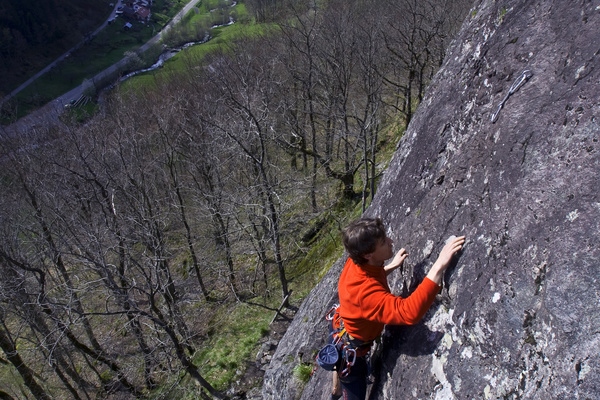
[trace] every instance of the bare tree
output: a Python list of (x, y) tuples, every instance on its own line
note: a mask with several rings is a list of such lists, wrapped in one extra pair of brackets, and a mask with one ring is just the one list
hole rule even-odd
[[(289, 293), (282, 252), (281, 237), (280, 205), (277, 189), (279, 183), (277, 175), (273, 168), (277, 150), (271, 138), (271, 126), (277, 111), (275, 107), (272, 79), (276, 75), (272, 69), (278, 65), (274, 61), (256, 56), (261, 47), (250, 42), (236, 48), (234, 57), (217, 57), (207, 70), (208, 75), (206, 79), (208, 89), (214, 94), (213, 103), (217, 106), (206, 121), (217, 133), (229, 139), (231, 143), (243, 156), (248, 163), (245, 171), (250, 179), (249, 185), (255, 189), (260, 201), (250, 206), (259, 211), (259, 215), (268, 222), (268, 229), (272, 252), (279, 275), (283, 298), (287, 297)], [(252, 51), (242, 49), (252, 47)]]
[(402, 0), (402, 1), (385, 1), (386, 14), (382, 21), (386, 28), (383, 36), (386, 47), (392, 59), (392, 74), (386, 74), (387, 83), (396, 90), (396, 97), (403, 100), (402, 105), (396, 108), (405, 115), (406, 125), (410, 122), (415, 107), (422, 100), (426, 85), (440, 66), (445, 56), (445, 50), (468, 9), (470, 2), (464, 1), (436, 1)]
[[(52, 167), (47, 158), (53, 155), (47, 147), (44, 152), (35, 147), (26, 150), (22, 149), (11, 158), (14, 174), (13, 188), (20, 191), (18, 210), (24, 217), (13, 236), (18, 235), (20, 230), (23, 239), (19, 241), (20, 252), (25, 260), (17, 263), (17, 257), (12, 258), (14, 264), (29, 271), (44, 271), (33, 290), (36, 294), (35, 301), (40, 310), (60, 334), (84, 359), (91, 359), (101, 363), (114, 372), (118, 384), (130, 390), (132, 394), (139, 395), (139, 390), (124, 375), (121, 367), (112, 355), (103, 349), (97, 339), (89, 319), (91, 306), (83, 304), (81, 292), (91, 299), (93, 290), (80, 264), (71, 263), (69, 256), (75, 252), (68, 232), (72, 230), (70, 213), (66, 206), (61, 178)], [(37, 329), (41, 329), (42, 325), (38, 322)], [(81, 338), (80, 327), (85, 335)]]
[[(181, 220), (184, 225), (186, 233), (186, 239), (192, 263), (192, 266), (194, 270), (203, 295), (206, 300), (210, 300), (210, 296), (203, 279), (199, 261), (195, 244), (194, 243), (192, 231), (187, 213), (187, 208), (182, 191), (181, 182), (178, 173), (178, 167), (176, 164), (175, 159), (178, 154), (174, 149), (168, 155), (168, 160), (167, 162), (172, 183), (175, 193), (181, 217)], [(230, 280), (234, 293), (236, 293), (235, 284), (235, 278), (232, 273), (230, 276)]]
[[(351, 5), (341, 1), (326, 9), (319, 9), (307, 15), (296, 14), (294, 20), (288, 24), (282, 24), (282, 33), (285, 41), (282, 45), (287, 49), (286, 60), (289, 76), (288, 88), (299, 88), (296, 103), (288, 105), (290, 119), (287, 125), (294, 134), (291, 138), (301, 138), (301, 140), (282, 140), (281, 145), (307, 155), (313, 160), (313, 176), (317, 177), (317, 168), (322, 168), (327, 176), (340, 181), (342, 185), (342, 200), (349, 200), (354, 198), (355, 175), (361, 164), (360, 142), (362, 139), (358, 133), (351, 101), (355, 101), (354, 95), (356, 56), (355, 14)], [(306, 119), (299, 118), (299, 113), (295, 110), (301, 110)]]

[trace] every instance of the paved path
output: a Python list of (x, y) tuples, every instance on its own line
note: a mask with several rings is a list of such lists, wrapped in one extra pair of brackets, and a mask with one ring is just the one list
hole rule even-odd
[[(50, 120), (55, 120), (64, 110), (64, 106), (72, 100), (78, 99), (83, 93), (86, 87), (83, 83), (77, 87), (59, 97), (8, 127), (2, 127), (8, 131), (26, 129), (29, 127), (44, 123)], [(163, 34), (169, 30), (175, 25), (194, 7), (198, 0), (189, 0), (187, 4), (179, 11), (163, 29), (146, 43), (140, 47), (139, 52), (144, 52), (152, 45), (160, 41)], [(65, 59), (74, 49), (81, 45), (81, 43), (71, 49), (20, 86), (14, 90), (0, 102), (0, 106), (6, 101), (18, 93), (42, 75), (47, 72), (58, 63)], [(126, 62), (125, 58), (96, 75), (92, 80), (99, 80), (109, 74), (113, 73)], [(98, 28), (93, 32), (93, 36), (106, 27), (110, 19), (115, 17), (117, 9), (121, 4), (122, 0), (115, 1), (115, 6), (108, 19)]]

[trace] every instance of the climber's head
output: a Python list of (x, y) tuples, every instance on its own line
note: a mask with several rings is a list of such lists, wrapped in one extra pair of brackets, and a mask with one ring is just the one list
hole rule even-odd
[(361, 218), (353, 222), (342, 231), (343, 237), (343, 244), (350, 257), (358, 265), (363, 265), (371, 263), (370, 256), (374, 254), (377, 258), (377, 260), (390, 258), (393, 254), (392, 249), (392, 240), (387, 237), (384, 224), (380, 218)]

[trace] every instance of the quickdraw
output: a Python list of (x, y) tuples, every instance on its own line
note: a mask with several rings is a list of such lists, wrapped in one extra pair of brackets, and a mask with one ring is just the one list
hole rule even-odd
[(491, 123), (495, 123), (498, 118), (500, 112), (506, 102), (510, 96), (514, 93), (530, 79), (533, 75), (530, 70), (524, 70), (518, 78), (514, 81), (506, 95), (500, 103), (495, 113), (491, 117)]
[(347, 367), (342, 370), (341, 375), (343, 377), (347, 376), (350, 372), (351, 367), (353, 366), (356, 360), (356, 350), (351, 348), (345, 347), (344, 350), (345, 357), (344, 358), (346, 366)]

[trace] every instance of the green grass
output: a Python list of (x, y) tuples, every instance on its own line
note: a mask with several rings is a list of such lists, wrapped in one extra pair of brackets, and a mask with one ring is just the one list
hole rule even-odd
[[(126, 53), (134, 51), (156, 34), (158, 30), (184, 6), (182, 0), (172, 3), (162, 0), (156, 0), (153, 7), (154, 23), (146, 25), (135, 22), (132, 30), (124, 30), (125, 19), (119, 17), (82, 48), (72, 53), (69, 57), (18, 94), (12, 101), (16, 114), (16, 118), (20, 118), (76, 87), (86, 80), (90, 80), (100, 72), (123, 59)], [(201, 60), (207, 54), (220, 48), (225, 44), (240, 38), (265, 34), (271, 26), (239, 23), (214, 28), (210, 30), (212, 38), (208, 43), (191, 47), (181, 52), (165, 63), (164, 68), (136, 76), (127, 80), (121, 87), (126, 91), (154, 85), (156, 78), (161, 79), (174, 73), (185, 70), (186, 63), (181, 61), (181, 57), (190, 57), (194, 60)], [(237, 4), (234, 8), (224, 8), (225, 18), (218, 10), (208, 13), (217, 7), (218, 0), (200, 1), (197, 6), (198, 13), (193, 9), (184, 17), (183, 22), (177, 29), (184, 31), (181, 35), (184, 41), (199, 40), (193, 36), (196, 32), (193, 28), (196, 23), (209, 27), (223, 22), (231, 13), (239, 22), (248, 20), (247, 12), (244, 4)], [(142, 60), (137, 69), (147, 67), (156, 61), (157, 53), (152, 60)], [(2, 123), (10, 123), (10, 117), (2, 114)]]
[(304, 383), (307, 383), (311, 376), (313, 371), (313, 366), (312, 364), (302, 363), (304, 364), (299, 364), (294, 367), (293, 372), (294, 377), (300, 381)]
[[(199, 62), (212, 52), (220, 50), (226, 45), (238, 39), (263, 35), (268, 33), (275, 25), (269, 24), (257, 24), (235, 23), (235, 24), (214, 28), (211, 31), (212, 39), (208, 42), (189, 47), (183, 50), (165, 62), (162, 68), (137, 75), (123, 82), (120, 87), (125, 92), (141, 90), (141, 88), (153, 87), (156, 81), (162, 81), (167, 80), (179, 73), (185, 72), (190, 59), (194, 62)], [(244, 4), (236, 4), (235, 9), (239, 19), (245, 19), (246, 11)], [(188, 24), (194, 23), (196, 16), (189, 18)], [(193, 10), (189, 13), (195, 14)]]
[[(22, 52), (19, 60), (9, 58), (7, 65), (0, 66), (3, 80), (0, 84), (0, 97), (9, 93), (63, 54), (69, 49), (81, 42), (85, 34), (96, 29), (108, 18), (112, 10), (107, 3), (93, 1), (87, 6), (81, 5), (70, 10), (69, 15), (63, 14), (56, 20), (56, 16), (45, 16), (52, 19), (51, 21), (37, 20), (42, 15), (29, 15), (29, 22), (45, 32), (45, 37), (54, 36), (53, 40), (46, 43), (28, 43), (25, 38), (19, 47)], [(73, 21), (69, 25), (62, 27), (63, 34), (56, 37), (52, 31), (65, 21)], [(16, 23), (18, 19), (12, 20), (11, 16), (7, 16), (8, 27), (5, 23), (2, 27), (10, 30), (11, 22)], [(81, 3), (81, 1), (60, 1), (62, 7), (74, 3)], [(16, 27), (10, 36), (15, 35), (20, 29)], [(62, 12), (68, 11), (65, 7)]]
[(215, 325), (211, 338), (205, 343), (205, 347), (198, 353), (194, 360), (195, 364), (200, 366), (201, 374), (219, 390), (225, 390), (234, 379), (245, 370), (246, 362), (250, 360), (256, 353), (259, 340), (269, 332), (269, 323), (273, 317), (274, 312), (255, 306), (251, 306), (243, 303), (237, 303), (233, 308), (222, 311), (211, 323)]
[[(219, 22), (216, 18), (217, 14), (220, 16), (224, 14), (217, 11), (210, 13), (211, 10), (215, 10), (218, 6), (219, 0), (205, 0), (199, 2), (196, 6), (196, 10), (192, 9), (185, 17), (185, 23), (188, 24), (202, 23), (207, 22), (211, 22), (211, 24), (218, 24)], [(245, 7), (243, 4), (239, 4), (234, 7), (235, 12), (243, 12), (245, 15)], [(211, 16), (210, 14), (214, 14), (215, 16)], [(229, 9), (224, 10), (229, 12)]]
[(85, 105), (78, 107), (73, 108), (67, 113), (67, 117), (81, 123), (85, 122), (89, 117), (93, 115), (98, 111), (99, 107), (96, 103), (89, 101)]

